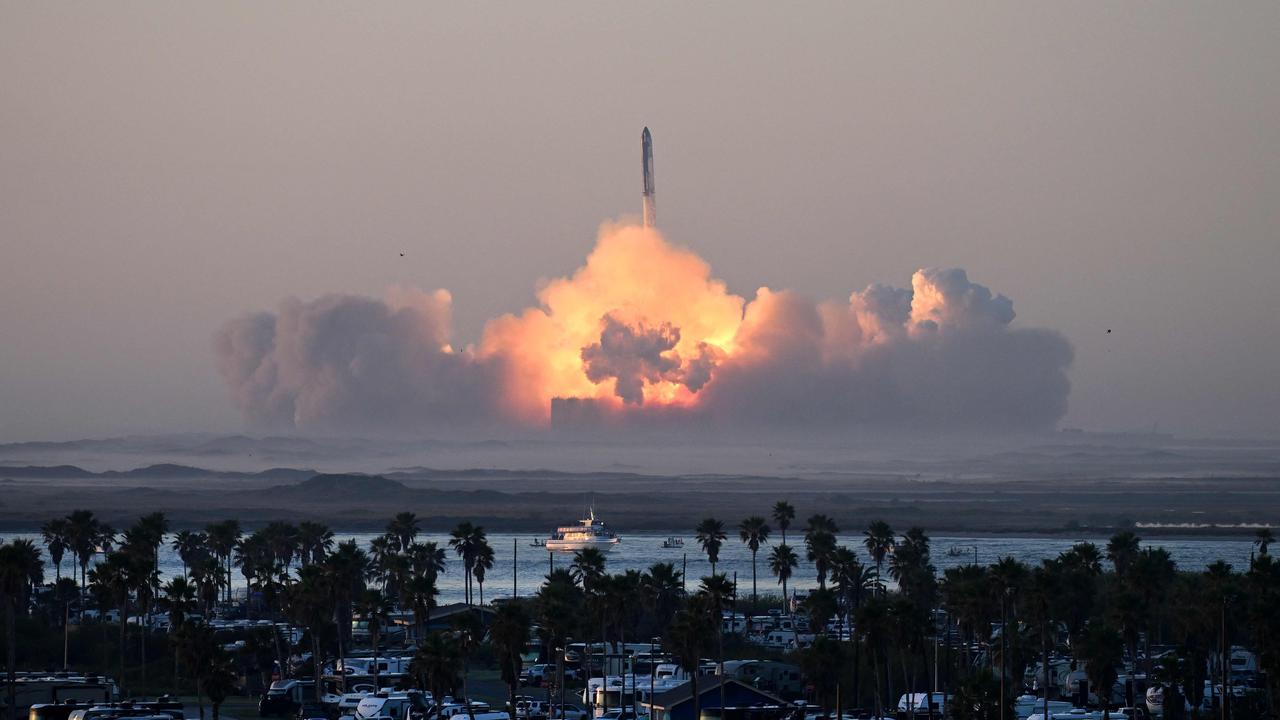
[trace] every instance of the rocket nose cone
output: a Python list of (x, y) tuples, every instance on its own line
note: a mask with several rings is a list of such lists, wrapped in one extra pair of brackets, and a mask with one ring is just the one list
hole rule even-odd
[(648, 128), (644, 127), (642, 134), (642, 139), (649, 140), (651, 136)]

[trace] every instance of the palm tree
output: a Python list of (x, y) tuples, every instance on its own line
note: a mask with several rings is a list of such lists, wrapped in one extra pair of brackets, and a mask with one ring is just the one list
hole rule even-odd
[(793, 572), (798, 565), (798, 558), (793, 550), (784, 543), (773, 548), (769, 557), (769, 563), (772, 573), (778, 578), (778, 582), (783, 586), (783, 611), (786, 612), (789, 597), (787, 587), (787, 583)]
[(643, 575), (640, 582), (641, 590), (647, 604), (653, 613), (659, 635), (665, 631), (676, 611), (679, 601), (684, 595), (681, 571), (677, 570), (673, 563), (655, 563)]
[(1259, 554), (1264, 555), (1268, 554), (1269, 545), (1275, 541), (1270, 527), (1261, 527), (1256, 531), (1255, 536), (1254, 545), (1257, 546)]
[(989, 669), (983, 668), (967, 677), (957, 686), (955, 696), (946, 703), (954, 720), (989, 720), (993, 718), (1011, 715), (1012, 708), (1007, 698), (1000, 698), (999, 680)]
[(805, 541), (807, 552), (807, 559), (814, 563), (819, 587), (825, 589), (827, 576), (831, 563), (832, 556), (836, 549), (837, 540), (835, 535), (824, 530), (809, 529), (806, 533)]
[(1043, 675), (1041, 682), (1044, 694), (1044, 716), (1049, 717), (1048, 708), (1049, 686), (1049, 653), (1051, 648), (1050, 629), (1057, 619), (1055, 601), (1058, 596), (1060, 578), (1053, 560), (1046, 560), (1032, 570), (1027, 589), (1029, 618), (1039, 629), (1041, 656)]
[[(285, 594), (285, 604), (293, 621), (307, 628), (311, 639), (314, 677), (321, 678), (321, 667), (320, 636), (322, 629), (326, 627), (332, 618), (332, 610), (330, 606), (332, 594), (329, 585), (329, 579), (321, 565), (313, 563), (300, 568), (297, 581), (288, 587)], [(321, 703), (323, 683), (314, 683), (316, 701)]]
[[(875, 582), (871, 569), (862, 565), (854, 551), (848, 547), (840, 546), (831, 555), (831, 580), (836, 589), (842, 622), (841, 630), (843, 634), (845, 620), (851, 620), (851, 614), (856, 614), (862, 603), (863, 591), (875, 589)], [(861, 645), (855, 641), (851, 666), (853, 670), (853, 695), (856, 705), (860, 690)]]
[(222, 651), (215, 639), (212, 628), (206, 624), (186, 623), (174, 634), (175, 645), (182, 664), (190, 670), (196, 683), (196, 696), (199, 707), (200, 717), (204, 719), (204, 707), (203, 703), (205, 679), (208, 675), (207, 669)]
[(273, 560), (276, 572), (281, 575), (287, 574), (291, 568), (292, 562), (298, 555), (300, 547), (300, 540), (297, 528), (289, 523), (278, 521), (272, 521), (262, 530), (269, 553)]
[(734, 585), (724, 574), (715, 574), (702, 578), (698, 594), (707, 598), (709, 602), (709, 608), (715, 627), (715, 635), (717, 647), (717, 662), (719, 667), (718, 680), (721, 707), (725, 707), (725, 693), (724, 689), (723, 612), (727, 600), (732, 608), (733, 603)]
[(175, 534), (172, 544), (172, 548), (179, 556), (183, 565), (183, 575), (188, 574), (188, 567), (195, 559), (208, 551), (208, 538), (206, 534), (187, 530), (181, 530)]
[(451, 534), (450, 544), (458, 556), (462, 558), (464, 565), (465, 594), (467, 604), (471, 604), (472, 600), (471, 591), (471, 582), (475, 561), (481, 544), (486, 543), (486, 534), (482, 527), (472, 525), (470, 522), (464, 522), (455, 527)]
[(215, 654), (210, 664), (203, 670), (202, 677), (205, 692), (210, 700), (212, 711), (212, 720), (219, 720), (221, 705), (235, 688), (237, 679), (237, 673), (231, 660), (224, 651)]
[(191, 567), (191, 578), (196, 590), (197, 596), (205, 614), (209, 614), (217, 604), (221, 593), (226, 588), (226, 582), (218, 562), (215, 558), (206, 555), (195, 559)]
[(412, 569), (415, 574), (428, 576), (433, 582), (437, 579), (439, 574), (445, 571), (447, 555), (445, 551), (437, 546), (435, 542), (414, 543), (408, 548), (407, 553), (410, 558)]
[(780, 531), (782, 544), (786, 544), (786, 531), (790, 526), (796, 515), (795, 508), (788, 502), (784, 500), (780, 500), (775, 503), (772, 512), (772, 518), (777, 525)]
[(490, 629), (491, 642), (500, 667), (501, 677), (508, 687), (509, 706), (514, 711), (524, 648), (529, 639), (531, 622), (522, 604), (509, 602), (500, 605)]
[[(479, 611), (469, 609), (465, 612), (459, 613), (450, 618), (450, 626), (461, 654), (463, 696), (469, 698), (470, 694), (468, 688), (469, 670), (471, 655), (473, 650), (483, 637), (485, 630), (484, 626), (480, 618)], [(474, 708), (468, 703), (467, 711), (469, 719), (474, 720)]]
[(60, 619), (63, 629), (63, 671), (69, 670), (70, 664), (70, 645), (69, 641), (70, 633), (70, 610), (73, 605), (79, 608), (81, 599), (78, 585), (75, 579), (71, 577), (64, 577), (59, 579), (54, 583), (49, 599), (51, 606), (62, 610)]
[(707, 517), (702, 520), (695, 529), (696, 538), (708, 557), (713, 575), (715, 574), (720, 550), (724, 541), (727, 537), (722, 522), (712, 517)]
[(206, 526), (205, 533), (214, 556), (220, 560), (220, 567), (224, 569), (226, 597), (229, 602), (232, 573), (232, 557), (242, 536), (241, 526), (238, 521), (229, 519)]
[(880, 682), (880, 670), (887, 667), (887, 649), (890, 633), (890, 617), (888, 600), (881, 598), (874, 598), (862, 606), (856, 614), (854, 627), (861, 642), (867, 647), (874, 672), (875, 688), (876, 717), (884, 717), (883, 709), (885, 697), (882, 693), (883, 687)]
[(392, 546), (393, 540), (390, 536), (382, 535), (372, 539), (369, 544), (369, 554), (372, 564), (372, 569), (377, 578), (381, 580), (384, 590), (387, 589), (390, 570), (391, 558), (395, 557), (396, 551)]
[(1150, 651), (1151, 636), (1161, 628), (1160, 619), (1163, 615), (1162, 608), (1168, 596), (1168, 591), (1177, 575), (1176, 566), (1168, 551), (1163, 548), (1149, 548), (1142, 549), (1132, 560), (1126, 580), (1138, 593), (1147, 631), (1144, 638), (1147, 671), (1150, 672), (1152, 659)]
[(821, 588), (811, 592), (802, 604), (802, 608), (809, 620), (811, 630), (820, 636), (824, 636), (830, 622), (838, 612), (837, 598), (834, 592), (828, 589)]
[(921, 609), (932, 608), (936, 599), (936, 571), (930, 560), (930, 540), (920, 527), (912, 527), (902, 538), (901, 542), (897, 545), (890, 562), (890, 574), (898, 584), (903, 595)]
[(1113, 627), (1100, 622), (1091, 624), (1084, 639), (1081, 656), (1091, 687), (1095, 689), (1103, 708), (1105, 718), (1109, 710), (1110, 690), (1115, 685), (1117, 677), (1116, 667), (1123, 662), (1123, 642), (1121, 636)]
[(893, 529), (886, 522), (879, 520), (872, 523), (864, 533), (864, 545), (876, 566), (876, 579), (882, 593), (884, 592), (884, 585), (882, 581), (882, 572), (885, 559), (895, 546)]
[(574, 580), (580, 585), (585, 592), (589, 593), (593, 592), (596, 584), (604, 577), (606, 560), (604, 555), (598, 548), (588, 547), (575, 552), (570, 571)]
[(400, 512), (389, 523), (386, 529), (386, 535), (393, 540), (393, 547), (398, 553), (407, 551), (416, 538), (419, 532), (417, 516), (411, 512)]
[(739, 528), (739, 534), (741, 541), (747, 545), (752, 552), (752, 597), (753, 603), (757, 598), (757, 589), (756, 566), (757, 554), (761, 545), (767, 541), (770, 532), (770, 528), (764, 518), (759, 516), (752, 516), (743, 520)]
[(163, 512), (153, 512), (141, 517), (136, 524), (135, 528), (143, 541), (143, 548), (148, 551), (152, 569), (158, 569), (158, 552), (164, 541), (164, 536), (168, 533), (169, 523)]
[(483, 587), (486, 573), (494, 567), (495, 561), (494, 549), (488, 544), (487, 540), (482, 539), (478, 543), (473, 563), (472, 574), (477, 583), (479, 591), (479, 605), (484, 606)]
[(61, 580), (61, 563), (65, 553), (70, 548), (69, 521), (64, 518), (48, 520), (42, 527), (41, 532), (43, 539), (52, 561), (55, 565), (55, 580)]
[(663, 640), (666, 648), (678, 665), (685, 670), (692, 682), (693, 718), (700, 718), (700, 697), (698, 686), (701, 658), (709, 649), (716, 632), (716, 626), (713, 622), (711, 600), (704, 595), (699, 594), (694, 596), (676, 616)]
[(432, 693), (435, 698), (443, 698), (449, 695), (455, 695), (459, 682), (458, 677), (462, 667), (462, 652), (457, 642), (452, 638), (441, 633), (430, 633), (419, 647), (411, 662), (411, 674), (418, 680), (418, 684)]
[(321, 563), (334, 545), (334, 534), (326, 524), (308, 521), (299, 522), (297, 535), (299, 545), (300, 560), (303, 565)]
[(16, 541), (0, 545), (0, 601), (4, 606), (6, 649), (6, 656), (9, 720), (16, 720), (16, 653), (17, 639), (15, 618), (19, 612), (25, 614), (28, 603), (32, 577), (43, 574), (43, 564), (37, 549), (33, 554), (34, 545), (29, 548)]
[[(830, 639), (820, 633), (815, 639), (811, 646), (796, 653), (793, 657), (796, 657), (802, 672), (812, 685), (814, 697), (825, 717), (832, 717), (828, 712), (832, 706), (831, 700), (838, 686), (840, 675), (847, 663), (843, 646), (838, 642)], [(837, 707), (834, 716), (838, 718), (843, 717), (842, 708)], [(816, 597), (811, 595), (809, 601)]]
[(130, 596), (138, 584), (138, 578), (141, 573), (136, 556), (122, 550), (109, 553), (104, 560), (89, 573), (89, 581), (102, 597), (109, 598), (115, 603), (120, 612), (120, 679), (122, 687), (125, 682), (126, 629), (128, 624)]
[[(171, 633), (177, 633), (187, 621), (187, 616), (196, 606), (196, 589), (188, 581), (186, 577), (177, 577), (170, 580), (164, 587), (164, 595), (161, 602), (163, 608), (168, 611)], [(177, 685), (179, 670), (179, 651), (177, 643), (173, 643), (174, 657), (174, 695), (177, 694)]]
[[(365, 589), (371, 566), (369, 558), (354, 539), (338, 544), (334, 552), (327, 557), (323, 566), (330, 595), (330, 605), (337, 630), (338, 661), (343, 664), (345, 657), (345, 644), (349, 637), (351, 625), (351, 605), (355, 597)], [(345, 692), (345, 674), (343, 684)]]
[(582, 615), (583, 593), (567, 570), (560, 569), (552, 572), (546, 577), (546, 582), (539, 590), (535, 599), (535, 613), (542, 631), (541, 636), (546, 654), (550, 656), (553, 652), (558, 652), (559, 657), (563, 659), (563, 652), (556, 649), (563, 646), (570, 632), (577, 626), (578, 618)]
[(434, 577), (418, 574), (409, 578), (402, 590), (402, 607), (411, 608), (414, 615), (415, 627), (415, 642), (420, 642), (424, 636), (426, 625), (429, 621), (430, 611), (435, 605), (435, 599), (439, 592)]
[(380, 570), (380, 575), (383, 581), (384, 594), (393, 599), (401, 597), (403, 593), (403, 588), (412, 574), (411, 558), (404, 554), (396, 553), (385, 557)]
[(86, 586), (88, 565), (100, 544), (105, 527), (97, 520), (92, 511), (86, 510), (75, 510), (66, 517), (67, 526), (68, 548), (72, 551), (80, 567), (81, 588)]
[(1127, 531), (1113, 535), (1106, 546), (1106, 556), (1113, 564), (1117, 576), (1123, 579), (1127, 574), (1130, 564), (1139, 551), (1140, 539), (1135, 533)]
[(370, 588), (356, 597), (355, 609), (367, 624), (369, 629), (373, 660), (371, 664), (374, 687), (379, 687), (377, 662), (380, 646), (380, 640), (381, 630), (392, 610), (390, 602), (379, 590)]

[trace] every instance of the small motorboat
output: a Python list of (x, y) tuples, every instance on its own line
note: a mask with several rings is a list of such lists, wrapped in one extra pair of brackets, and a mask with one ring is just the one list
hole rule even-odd
[(662, 547), (668, 549), (683, 548), (684, 545), (683, 538), (672, 536), (663, 541)]

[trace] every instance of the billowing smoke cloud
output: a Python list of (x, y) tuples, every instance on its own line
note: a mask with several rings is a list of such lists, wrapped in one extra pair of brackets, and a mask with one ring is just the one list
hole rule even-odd
[(613, 378), (615, 383), (615, 394), (627, 403), (643, 405), (643, 389), (645, 382), (653, 383), (664, 380), (678, 380), (681, 363), (679, 356), (671, 354), (680, 338), (679, 331), (667, 323), (651, 329), (642, 324), (633, 326), (622, 323), (610, 314), (604, 317), (604, 326), (599, 342), (584, 348), (581, 353), (586, 377), (595, 384)]
[(961, 269), (922, 269), (913, 274), (909, 289), (874, 284), (842, 301), (816, 303), (793, 292), (760, 288), (751, 301), (730, 293), (696, 254), (669, 244), (655, 231), (632, 226), (605, 226), (587, 262), (572, 275), (545, 284), (534, 307), (489, 321), (477, 346), (459, 351), (450, 347), (448, 292), (394, 291), (385, 301), (334, 295), (309, 302), (286, 300), (275, 314), (252, 315), (229, 322), (214, 337), (218, 366), (239, 409), (255, 424), (306, 428), (423, 427), (506, 423), (538, 426), (573, 418), (553, 418), (553, 405), (596, 420), (671, 422), (839, 427), (853, 425), (971, 429), (1048, 427), (1065, 414), (1072, 349), (1063, 336), (1048, 330), (1015, 328), (1012, 300), (972, 281)]
[(292, 298), (282, 302), (276, 314), (259, 313), (230, 321), (213, 338), (218, 369), (232, 390), (234, 402), (254, 425), (269, 427), (290, 426), (318, 429), (337, 429), (368, 426), (412, 429), (448, 423), (486, 422), (499, 414), (502, 371), (498, 359), (479, 359), (467, 352), (455, 353), (448, 344), (451, 297), (446, 291), (394, 290), (385, 301), (332, 294), (307, 303)]

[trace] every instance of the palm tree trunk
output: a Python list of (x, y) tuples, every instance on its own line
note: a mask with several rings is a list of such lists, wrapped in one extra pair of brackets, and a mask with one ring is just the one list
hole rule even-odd
[(754, 604), (757, 600), (757, 550), (752, 550), (752, 589), (753, 587), (752, 598)]
[(345, 632), (342, 623), (343, 614), (340, 608), (336, 608), (335, 611), (338, 616), (338, 620), (336, 629), (338, 654), (339, 655), (338, 662), (342, 667), (340, 687), (344, 694), (348, 685), (346, 684), (347, 670), (345, 662), (344, 639)]
[(313, 654), (313, 670), (314, 686), (316, 701), (318, 703), (322, 702), (321, 662), (320, 657), (320, 643), (318, 633), (318, 627), (311, 630)]
[(696, 665), (694, 670), (691, 674), (693, 709), (693, 716), (694, 720), (700, 720), (700, 699), (697, 680), (698, 674), (698, 669)]
[(6, 667), (8, 678), (8, 692), (7, 703), (9, 720), (17, 720), (16, 696), (16, 635), (15, 608), (16, 598), (4, 597), (5, 609), (6, 643)]
[(128, 614), (128, 598), (126, 594), (121, 606), (120, 625), (120, 681), (122, 692), (127, 696), (125, 677), (126, 642), (127, 634), (126, 634)]
[(1043, 703), (1043, 718), (1050, 718), (1048, 708), (1049, 694), (1049, 650), (1047, 630), (1047, 624), (1042, 624), (1041, 629), (1043, 682), (1042, 680)]
[(141, 678), (139, 688), (145, 695), (146, 689), (146, 673), (147, 663), (146, 654), (147, 632), (147, 624), (149, 620), (149, 611), (144, 608), (142, 620), (139, 631), (140, 643), (140, 650), (141, 666), (140, 664)]
[(875, 681), (875, 689), (873, 694), (876, 707), (876, 718), (884, 718), (883, 710), (882, 689), (880, 682), (880, 664), (879, 659), (873, 649), (872, 655), (873, 677)]
[(376, 620), (371, 619), (370, 626), (370, 631), (373, 654), (372, 670), (375, 692), (381, 688), (378, 678), (379, 674), (378, 661), (379, 640), (380, 630)]
[(70, 603), (69, 600), (64, 603), (64, 623), (63, 670), (66, 671), (69, 666), (69, 607)]

